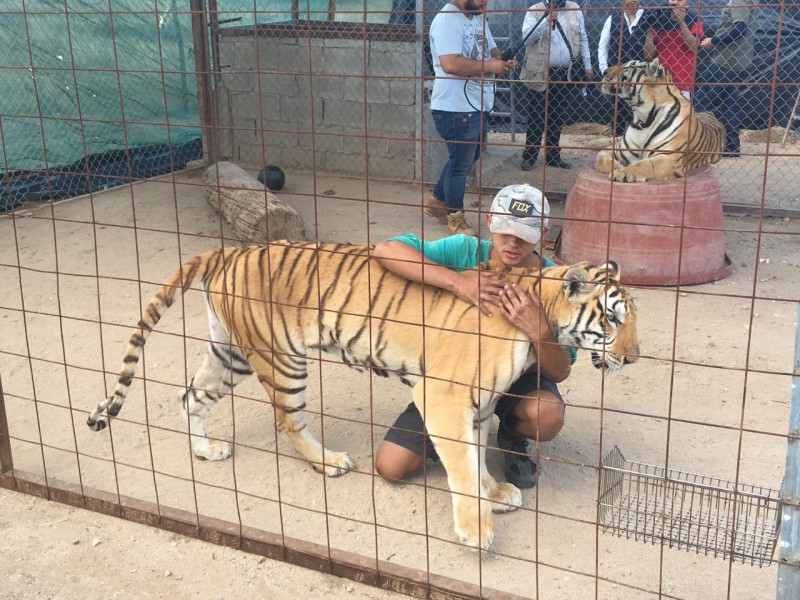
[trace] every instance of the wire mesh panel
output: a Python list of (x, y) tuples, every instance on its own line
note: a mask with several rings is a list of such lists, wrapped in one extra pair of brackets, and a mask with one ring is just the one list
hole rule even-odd
[(617, 446), (607, 452), (601, 463), (600, 515), (604, 530), (626, 538), (695, 551), (716, 557), (726, 558), (761, 567), (770, 563), (774, 552), (780, 525), (780, 491), (729, 481), (626, 460)]

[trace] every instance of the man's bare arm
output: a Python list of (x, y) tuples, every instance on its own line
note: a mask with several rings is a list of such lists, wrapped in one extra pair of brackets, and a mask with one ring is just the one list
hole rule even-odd
[(470, 76), (485, 74), (501, 74), (516, 67), (516, 62), (513, 58), (507, 62), (503, 60), (498, 56), (493, 56), (488, 60), (475, 60), (469, 59), (459, 54), (447, 54), (439, 57), (442, 68), (446, 73), (451, 75)]
[(654, 41), (654, 30), (650, 29), (647, 33), (643, 48), (644, 55), (646, 60), (651, 61), (655, 59), (658, 56)]
[(479, 307), (484, 314), (491, 315), (487, 304), (498, 305), (497, 294), (505, 286), (489, 272), (469, 271), (457, 272), (446, 266), (427, 259), (415, 248), (399, 240), (389, 240), (376, 245), (371, 256), (386, 269), (409, 280), (441, 288), (451, 292), (466, 301)]

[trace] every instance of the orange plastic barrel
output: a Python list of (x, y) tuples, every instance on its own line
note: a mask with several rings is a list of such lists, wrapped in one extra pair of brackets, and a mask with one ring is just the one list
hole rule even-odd
[(725, 253), (720, 186), (713, 169), (707, 166), (692, 171), (687, 178), (639, 183), (618, 183), (609, 181), (608, 175), (594, 170), (594, 156), (588, 162), (582, 167), (566, 201), (563, 228), (556, 246), (556, 259), (562, 263), (573, 263), (585, 260), (598, 264), (611, 260), (619, 262), (623, 283), (647, 285), (687, 285), (719, 280), (732, 272), (732, 265)]

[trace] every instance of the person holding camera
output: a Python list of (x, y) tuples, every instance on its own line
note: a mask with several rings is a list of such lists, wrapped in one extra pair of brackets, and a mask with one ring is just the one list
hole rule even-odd
[(431, 198), (424, 204), (423, 211), (446, 225), (451, 233), (475, 236), (476, 232), (465, 217), (463, 204), (467, 177), (475, 162), (479, 159), (481, 144), (486, 139), (488, 115), (494, 104), (494, 76), (516, 68), (516, 59), (503, 60), (501, 51), (495, 43), (484, 17), (487, 0), (450, 0), (433, 19), (429, 33), (430, 46), (435, 78), (431, 100), (431, 113), (438, 133), (447, 143), (448, 159), (441, 172)]
[(536, 162), (539, 149), (542, 145), (542, 137), (545, 133), (545, 159), (548, 166), (565, 169), (571, 168), (570, 164), (562, 159), (560, 152), (560, 141), (561, 131), (569, 111), (571, 92), (577, 89), (577, 85), (570, 82), (579, 82), (594, 77), (583, 15), (577, 3), (567, 0), (549, 0), (547, 4), (538, 2), (528, 9), (522, 27), (522, 36), (526, 39), (527, 49), (520, 78), (522, 82), (521, 109), (527, 121), (526, 145), (522, 155), (521, 169), (526, 171), (531, 170)]
[(758, 8), (755, 0), (729, 0), (728, 4), (723, 8), (715, 34), (700, 41), (700, 47), (712, 53), (711, 64), (698, 73), (697, 105), (699, 110), (713, 112), (726, 127), (726, 145), (722, 157), (738, 158), (741, 150), (739, 130), (741, 125), (740, 90), (744, 72), (752, 65), (754, 53), (754, 39)]
[(688, 0), (669, 0), (670, 10), (659, 9), (649, 20), (649, 27), (644, 46), (644, 55), (649, 62), (658, 57), (660, 64), (671, 72), (673, 81), (686, 99), (690, 101), (692, 88), (694, 83), (696, 55), (703, 35), (703, 25), (696, 14), (687, 10)]
[[(647, 32), (644, 26), (644, 10), (640, 6), (640, 0), (622, 0), (621, 11), (616, 11), (606, 19), (601, 34), (598, 46), (598, 60), (600, 73), (603, 74), (609, 66), (620, 65), (632, 60), (641, 60), (644, 55), (644, 45)], [(618, 137), (623, 135), (627, 126), (633, 119), (632, 109), (624, 102), (616, 102), (616, 118), (613, 122), (614, 135)]]

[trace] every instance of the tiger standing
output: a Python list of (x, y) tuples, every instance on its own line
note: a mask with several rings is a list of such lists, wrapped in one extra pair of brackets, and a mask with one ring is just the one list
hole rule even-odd
[[(212, 461), (229, 457), (233, 449), (228, 442), (208, 440), (205, 429), (207, 415), (215, 403), (246, 377), (254, 372), (274, 405), (277, 425), (297, 452), (318, 470), (336, 477), (356, 466), (349, 454), (325, 449), (309, 430), (304, 410), (307, 379), (307, 352), (316, 349), (337, 354), (348, 365), (385, 375), (394, 374), (413, 388), (413, 400), (426, 418), (426, 425), (445, 468), (452, 495), (455, 530), (460, 541), (487, 549), (493, 538), (491, 511), (513, 511), (522, 501), (520, 490), (509, 483), (498, 483), (486, 470), (484, 455), (493, 403), (533, 361), (531, 341), (498, 313), (489, 318), (476, 307), (443, 290), (408, 281), (371, 260), (369, 245), (278, 242), (269, 245), (215, 250), (194, 257), (170, 277), (149, 302), (130, 339), (113, 396), (100, 402), (86, 422), (96, 432), (120, 412), (133, 380), (145, 341), (175, 297), (199, 277), (206, 293), (210, 338), (204, 362), (180, 396), (195, 455)], [(497, 275), (526, 289), (538, 281), (540, 299), (559, 344), (589, 349), (594, 365), (611, 373), (639, 357), (635, 306), (628, 292), (618, 284), (619, 267), (613, 262), (598, 267), (583, 263), (540, 270), (512, 268)]]
[(622, 136), (614, 138), (612, 149), (599, 151), (594, 165), (598, 172), (608, 173), (611, 180), (619, 182), (638, 182), (669, 179), (686, 176), (688, 172), (701, 166), (718, 162), (725, 145), (725, 127), (712, 113), (697, 113), (673, 83), (670, 72), (662, 66), (657, 58), (652, 61), (629, 61), (623, 65), (610, 67), (605, 71), (601, 88), (602, 93), (617, 96), (632, 107), (634, 117)]

